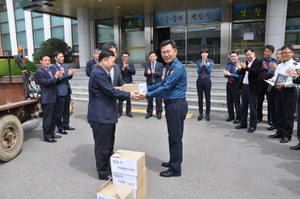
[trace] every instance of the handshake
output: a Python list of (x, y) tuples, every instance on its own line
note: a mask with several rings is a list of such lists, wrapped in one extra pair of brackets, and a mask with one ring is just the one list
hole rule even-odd
[(136, 100), (142, 100), (146, 98), (146, 93), (139, 93), (138, 91), (134, 91), (132, 92), (131, 93), (131, 99)]

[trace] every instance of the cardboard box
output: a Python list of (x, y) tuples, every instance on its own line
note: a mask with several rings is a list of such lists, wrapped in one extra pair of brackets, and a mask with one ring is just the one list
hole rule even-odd
[(112, 176), (113, 180), (113, 184), (120, 186), (126, 182), (130, 185), (132, 189), (137, 190), (141, 187), (145, 185), (146, 185), (147, 181), (146, 170), (147, 172), (146, 166), (141, 173), (138, 176), (128, 175), (120, 173), (114, 173), (113, 171)]
[(111, 171), (114, 173), (119, 173), (129, 175), (137, 176), (144, 170), (145, 166), (145, 153), (134, 151), (122, 150), (118, 150), (112, 155), (110, 159), (111, 161)]
[(123, 185), (119, 186), (112, 184), (108, 183), (111, 181), (109, 179), (107, 182), (102, 185), (99, 189), (97, 193), (97, 199), (132, 199), (133, 197), (133, 192), (132, 188), (127, 184), (129, 183), (124, 183)]
[(133, 198), (136, 199), (141, 199), (145, 198), (145, 197), (147, 193), (147, 187), (148, 186), (144, 185), (143, 186), (138, 189), (139, 190), (133, 190)]
[(126, 84), (122, 86), (123, 90), (124, 91), (131, 92), (135, 91), (139, 91), (141, 93), (146, 93), (148, 92), (147, 88), (147, 84), (145, 83), (133, 83), (129, 84)]

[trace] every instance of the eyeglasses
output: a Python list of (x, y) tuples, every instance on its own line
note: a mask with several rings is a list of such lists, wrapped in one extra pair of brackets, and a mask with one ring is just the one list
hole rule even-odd
[(288, 52), (281, 52), (280, 54), (284, 55), (292, 53), (290, 52), (292, 51)]

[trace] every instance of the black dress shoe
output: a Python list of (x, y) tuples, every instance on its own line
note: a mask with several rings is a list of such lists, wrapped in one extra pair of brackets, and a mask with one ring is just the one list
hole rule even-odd
[(52, 138), (56, 138), (57, 139), (63, 137), (59, 135), (53, 135)]
[(266, 129), (269, 130), (273, 130), (277, 128), (273, 125), (274, 126), (270, 126), (269, 128)]
[(204, 116), (200, 115), (197, 120), (200, 121), (201, 121), (203, 117)]
[(234, 120), (233, 118), (228, 118), (224, 121), (228, 122)]
[(237, 126), (234, 128), (237, 129), (247, 128), (248, 127), (241, 124)]
[(50, 139), (45, 139), (46, 142), (52, 143), (56, 143), (58, 141), (52, 138), (48, 138)]
[(209, 123), (210, 120), (210, 117), (208, 117), (210, 116), (206, 117), (206, 119)]
[(64, 130), (60, 129), (59, 128), (58, 133), (65, 135), (69, 134)]
[(122, 113), (118, 113), (118, 117), (119, 119), (122, 115)]
[(277, 133), (276, 133), (272, 135), (267, 136), (270, 138), (282, 138), (284, 136)]
[(259, 119), (258, 118), (257, 123), (259, 123), (263, 120), (261, 119)]
[(279, 142), (282, 143), (286, 143), (292, 140), (290, 139), (292, 138), (289, 138), (285, 136), (283, 137), (282, 138)]
[(170, 167), (170, 163), (168, 162), (164, 162), (160, 165), (163, 167)]
[(181, 176), (181, 172), (174, 172), (167, 170), (168, 171), (164, 171), (160, 173), (160, 176), (163, 177), (177, 177)]
[(160, 120), (161, 119), (161, 115), (157, 115), (157, 119)]
[(273, 122), (271, 121), (268, 122), (269, 126), (274, 126)]
[(127, 116), (132, 118), (134, 116), (129, 112), (125, 114), (127, 115)]
[(300, 142), (299, 144), (295, 146), (291, 146), (290, 149), (293, 150), (300, 150)]
[(233, 124), (237, 124), (240, 123), (240, 120), (235, 120), (234, 119)]
[(76, 129), (69, 126), (66, 127), (64, 127), (64, 130), (74, 130)]
[(252, 133), (257, 129), (255, 127), (251, 127), (247, 130), (248, 133)]
[(146, 119), (150, 118), (151, 116), (152, 118), (152, 114), (147, 114), (145, 118)]
[(110, 175), (106, 176), (102, 176), (98, 175), (98, 179), (101, 180), (109, 180), (109, 179), (113, 177)]

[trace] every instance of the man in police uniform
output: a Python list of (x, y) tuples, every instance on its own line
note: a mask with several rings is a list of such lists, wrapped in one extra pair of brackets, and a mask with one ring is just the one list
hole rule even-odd
[[(269, 138), (281, 138), (279, 142), (284, 143), (291, 141), (293, 131), (294, 121), (295, 104), (296, 96), (296, 84), (293, 83), (293, 79), (290, 75), (286, 80), (286, 82), (277, 82), (277, 85), (273, 85), (276, 89), (275, 99), (277, 126), (277, 130), (275, 134), (269, 136)], [(275, 74), (273, 78), (268, 80), (275, 82), (277, 78), (280, 74), (284, 76), (291, 73), (291, 71), (299, 69), (298, 63), (294, 61), (292, 57), (294, 53), (294, 48), (290, 45), (286, 45), (281, 48), (281, 53), (283, 62), (279, 64), (276, 70), (275, 69)]]
[(177, 46), (174, 40), (165, 40), (160, 44), (161, 53), (162, 57), (167, 64), (165, 77), (164, 81), (155, 84), (148, 87), (148, 94), (140, 94), (140, 99), (146, 98), (155, 97), (162, 95), (164, 100), (165, 105), (166, 119), (168, 131), (169, 139), (169, 149), (170, 157), (169, 162), (163, 162), (162, 165), (164, 167), (168, 167), (169, 169), (160, 173), (160, 177), (168, 177), (181, 176), (181, 172), (182, 154), (183, 151), (182, 146), (182, 141), (184, 125), (184, 122), (188, 109), (186, 98), (187, 79), (185, 67), (182, 64), (176, 57), (177, 53)]
[[(228, 117), (225, 122), (229, 122), (233, 120), (233, 124), (237, 124), (240, 122), (241, 116), (240, 92), (238, 89), (238, 85), (241, 77), (238, 73), (238, 69), (237, 65), (238, 59), (238, 52), (234, 51), (230, 52), (230, 57), (231, 63), (228, 63), (225, 70), (223, 72), (224, 77), (228, 79), (226, 86), (226, 95), (227, 103)], [(234, 117), (234, 108), (235, 106), (236, 113), (236, 117)]]

